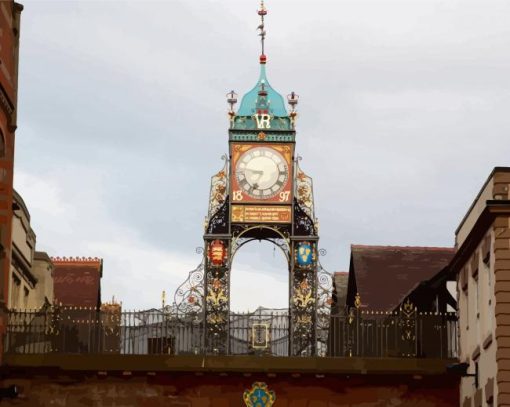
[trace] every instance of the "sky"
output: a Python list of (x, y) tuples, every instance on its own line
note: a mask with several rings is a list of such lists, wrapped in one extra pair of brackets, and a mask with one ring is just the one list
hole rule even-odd
[[(222, 167), (221, 155), (227, 152), (228, 128), (226, 93), (233, 89), (241, 96), (252, 88), (258, 77), (258, 1), (214, 1), (65, 1), (23, 0), (17, 124), (14, 185), (28, 206), (39, 249), (53, 256), (87, 256), (103, 258), (102, 300), (122, 300), (124, 310), (160, 307), (162, 289), (170, 302), (177, 287), (202, 260), (195, 248), (203, 245), (203, 226), (208, 204), (210, 177)], [(313, 0), (267, 0), (266, 37), (267, 71), (270, 84), (284, 96), (294, 90), (299, 96), (296, 151), (302, 157), (301, 168), (314, 179), (316, 215), (320, 222), (320, 246), (328, 251), (320, 261), (329, 272), (349, 270), (350, 244), (417, 246), (454, 246), (454, 231), (493, 167), (510, 165), (510, 30), (508, 1), (434, 0)], [(288, 302), (288, 273), (283, 255), (269, 244), (255, 242), (243, 247), (234, 260), (231, 281), (232, 310), (249, 310), (259, 306), (286, 307)]]

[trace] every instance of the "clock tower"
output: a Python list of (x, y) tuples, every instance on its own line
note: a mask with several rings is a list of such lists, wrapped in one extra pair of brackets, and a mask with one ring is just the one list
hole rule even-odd
[[(293, 91), (287, 96), (288, 110), (284, 99), (269, 83), (266, 72), (267, 58), (264, 50), (266, 9), (263, 0), (258, 11), (261, 21), (258, 28), (261, 39), (262, 51), (259, 58), (260, 74), (255, 86), (243, 96), (236, 111), (237, 96), (234, 91), (227, 93), (229, 125), (229, 155), (224, 157), (224, 168), (212, 177), (208, 212), (205, 223), (203, 262), (176, 292), (176, 306), (183, 315), (192, 312), (203, 328), (202, 340), (206, 350), (214, 354), (234, 353), (232, 330), (236, 328), (230, 310), (230, 277), (233, 258), (243, 245), (254, 240), (267, 240), (276, 245), (284, 254), (288, 262), (289, 284), (289, 313), (286, 319), (287, 339), (286, 354), (291, 355), (316, 355), (320, 350), (325, 330), (320, 327), (329, 322), (329, 313), (321, 312), (329, 308), (329, 290), (320, 288), (331, 279), (320, 266), (318, 259), (318, 225), (314, 212), (312, 180), (299, 167), (300, 158), (295, 155), (296, 138), (297, 96)], [(256, 336), (261, 333), (254, 329), (250, 343), (255, 348)], [(270, 335), (267, 324), (256, 324), (264, 327), (266, 343)], [(272, 287), (253, 287), (254, 292)]]

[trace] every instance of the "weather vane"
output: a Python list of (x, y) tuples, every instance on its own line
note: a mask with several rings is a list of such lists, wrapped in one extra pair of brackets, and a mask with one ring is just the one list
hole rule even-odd
[(261, 18), (261, 24), (256, 28), (260, 31), (259, 35), (261, 38), (261, 47), (262, 51), (261, 53), (261, 57), (264, 56), (264, 45), (266, 33), (264, 23), (264, 16), (267, 15), (267, 9), (266, 9), (264, 4), (264, 0), (261, 0), (260, 7), (259, 11), (258, 9), (258, 14)]

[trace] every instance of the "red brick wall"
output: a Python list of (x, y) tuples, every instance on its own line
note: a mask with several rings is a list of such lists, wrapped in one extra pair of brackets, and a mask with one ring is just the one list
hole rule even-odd
[(20, 397), (16, 400), (3, 400), (2, 405), (29, 406), (33, 407), (51, 405), (72, 407), (106, 405), (159, 407), (160, 406), (178, 406), (211, 407), (244, 406), (242, 399), (243, 392), (256, 381), (264, 381), (276, 394), (275, 407), (319, 407), (334, 406), (367, 407), (400, 406), (428, 407), (459, 406), (458, 380), (447, 375), (417, 377), (393, 375), (367, 375), (318, 378), (314, 376), (294, 377), (288, 374), (269, 377), (263, 374), (255, 374), (248, 376), (244, 374), (207, 374), (200, 376), (190, 373), (157, 373), (153, 375), (129, 376), (115, 375), (101, 376), (96, 374), (71, 376), (63, 376), (56, 373), (52, 376), (40, 376), (31, 379), (11, 377), (1, 385), (17, 384), (21, 389)]
[[(0, 310), (3, 310), (8, 299), (11, 242), (13, 187), (13, 166), (16, 123), (18, 63), (20, 18), (22, 7), (10, 0), (2, 0), (0, 4), (0, 129), (2, 138), (0, 142), (3, 147), (4, 153), (0, 155), (0, 242), (3, 248), (0, 252)], [(3, 315), (0, 311), (0, 335), (4, 332), (5, 326)], [(0, 349), (0, 364), (2, 354)], [(1, 350), (4, 344), (0, 343)]]

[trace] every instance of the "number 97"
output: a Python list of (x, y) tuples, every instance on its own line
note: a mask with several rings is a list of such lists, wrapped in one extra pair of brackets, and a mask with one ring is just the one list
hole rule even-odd
[(284, 192), (280, 192), (279, 197), (279, 202), (284, 202), (288, 201), (288, 200), (290, 196), (290, 191), (282, 191)]

